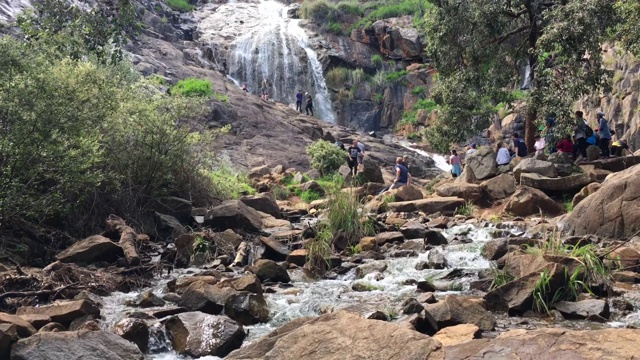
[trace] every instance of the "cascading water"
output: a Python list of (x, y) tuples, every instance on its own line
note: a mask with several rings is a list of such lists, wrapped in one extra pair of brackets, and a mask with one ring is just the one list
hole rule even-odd
[(207, 45), (211, 50), (211, 60), (221, 65), (226, 62), (228, 76), (241, 84), (245, 84), (253, 94), (261, 94), (265, 85), (270, 98), (289, 104), (294, 103), (297, 90), (310, 93), (314, 100), (314, 115), (328, 122), (336, 123), (323, 73), (321, 64), (315, 51), (311, 48), (307, 34), (300, 26), (300, 21), (288, 18), (288, 7), (278, 1), (270, 0), (261, 0), (256, 3), (229, 2), (222, 5), (211, 5), (203, 7), (197, 15), (200, 19), (198, 30), (201, 42)]

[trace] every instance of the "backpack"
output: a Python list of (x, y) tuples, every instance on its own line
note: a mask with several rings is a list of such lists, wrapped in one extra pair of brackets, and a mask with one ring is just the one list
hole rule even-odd
[(585, 131), (586, 138), (590, 138), (594, 133), (593, 129), (587, 124), (585, 124), (585, 128), (584, 133)]

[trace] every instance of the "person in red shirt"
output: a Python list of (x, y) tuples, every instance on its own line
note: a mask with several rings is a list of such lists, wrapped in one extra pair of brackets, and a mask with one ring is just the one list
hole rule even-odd
[(566, 135), (566, 137), (557, 143), (556, 148), (558, 152), (560, 152), (572, 154), (574, 145), (571, 140), (571, 136), (570, 135)]

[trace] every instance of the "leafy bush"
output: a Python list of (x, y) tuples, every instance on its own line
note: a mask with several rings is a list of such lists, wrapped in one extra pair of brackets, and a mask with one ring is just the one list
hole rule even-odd
[(303, 18), (311, 20), (317, 23), (334, 22), (338, 20), (339, 14), (337, 10), (335, 5), (331, 2), (327, 0), (306, 0), (302, 5), (300, 9), (300, 13)]
[(334, 22), (329, 22), (325, 27), (326, 31), (336, 35), (341, 35), (345, 32), (344, 31), (341, 24), (340, 26), (340, 23)]
[(400, 70), (400, 71), (393, 72), (386, 74), (386, 80), (389, 82), (394, 83), (398, 81), (406, 75), (408, 74), (408, 71), (404, 70)]
[(471, 217), (477, 208), (477, 206), (470, 202), (468, 200), (465, 204), (457, 208), (454, 213), (456, 215), (460, 215), (468, 217)]
[(212, 85), (210, 81), (201, 79), (191, 78), (187, 79), (181, 80), (175, 85), (171, 89), (171, 93), (174, 95), (190, 97), (211, 97), (214, 93), (212, 89)]
[(344, 164), (347, 158), (346, 152), (339, 148), (335, 144), (322, 140), (320, 140), (315, 142), (307, 147), (307, 153), (311, 159), (311, 166), (323, 175), (335, 172)]
[(411, 91), (412, 94), (417, 96), (421, 96), (425, 94), (425, 87), (420, 85), (421, 86), (418, 86), (414, 87)]
[(359, 1), (340, 1), (337, 5), (336, 7), (341, 13), (351, 15), (358, 16), (362, 16), (364, 11), (363, 9), (358, 2)]
[(375, 67), (379, 66), (383, 64), (383, 59), (381, 55), (377, 54), (376, 54), (371, 57), (371, 61)]
[(213, 194), (219, 199), (223, 200), (232, 199), (236, 199), (244, 195), (253, 195), (257, 192), (250, 184), (250, 182), (246, 174), (240, 173), (235, 171), (229, 166), (225, 164), (220, 164), (215, 170), (207, 172), (207, 175), (211, 178)]
[(176, 11), (183, 12), (183, 13), (192, 11), (194, 8), (194, 6), (190, 4), (185, 0), (167, 0), (167, 5), (172, 9)]
[(337, 67), (330, 69), (327, 73), (325, 77), (327, 83), (330, 86), (338, 88), (344, 87), (345, 83), (350, 80), (350, 72), (348, 68), (342, 67)]
[(430, 1), (418, 0), (401, 0), (394, 2), (382, 2), (373, 4), (370, 8), (371, 10), (360, 20), (356, 23), (352, 25), (351, 30), (363, 26), (369, 26), (375, 21), (405, 15), (413, 15), (422, 13), (433, 6)]

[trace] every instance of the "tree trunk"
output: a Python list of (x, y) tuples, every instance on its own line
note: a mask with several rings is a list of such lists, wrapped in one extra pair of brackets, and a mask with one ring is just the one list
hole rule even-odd
[(131, 227), (127, 226), (124, 220), (117, 216), (112, 214), (107, 218), (105, 235), (119, 235), (119, 245), (122, 247), (127, 264), (131, 266), (135, 266), (140, 264), (140, 258), (137, 252), (136, 245), (137, 236), (135, 232)]
[(535, 134), (537, 130), (535, 124), (537, 116), (537, 112), (531, 108), (527, 113), (525, 121), (525, 142), (527, 146), (528, 153), (533, 153), (535, 150), (534, 146), (535, 142)]

